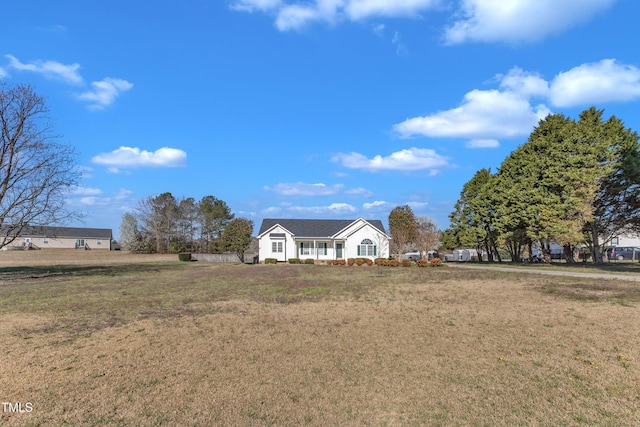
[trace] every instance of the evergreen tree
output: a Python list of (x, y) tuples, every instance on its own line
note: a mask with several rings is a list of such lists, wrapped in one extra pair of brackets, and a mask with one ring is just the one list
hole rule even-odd
[(469, 246), (477, 249), (479, 253), (486, 251), (489, 261), (493, 261), (495, 256), (500, 260), (496, 243), (498, 236), (498, 232), (495, 226), (495, 202), (492, 196), (495, 178), (489, 169), (481, 169), (464, 185), (453, 211), (450, 215), (451, 227), (451, 232), (455, 238), (456, 246)]
[(237, 255), (240, 261), (244, 263), (244, 253), (250, 246), (252, 241), (253, 225), (253, 221), (242, 218), (236, 218), (227, 224), (222, 234), (222, 245), (226, 251), (235, 252)]

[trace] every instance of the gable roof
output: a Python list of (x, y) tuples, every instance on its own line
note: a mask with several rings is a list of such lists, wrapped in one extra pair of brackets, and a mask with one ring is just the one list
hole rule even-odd
[[(358, 220), (333, 220), (311, 219), (264, 219), (258, 234), (260, 236), (275, 226), (279, 225), (284, 228), (297, 237), (308, 237), (325, 238), (333, 236)], [(368, 223), (383, 233), (386, 234), (383, 224), (380, 220), (364, 220)]]
[[(18, 235), (22, 237), (40, 237), (63, 238), (87, 238), (108, 239), (112, 239), (112, 229), (69, 227), (47, 226), (26, 226)], [(0, 234), (7, 233), (3, 229)]]

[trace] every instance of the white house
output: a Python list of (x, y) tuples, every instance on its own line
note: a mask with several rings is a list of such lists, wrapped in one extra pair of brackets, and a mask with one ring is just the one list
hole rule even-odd
[(612, 247), (627, 246), (636, 247), (640, 247), (640, 237), (636, 235), (630, 234), (621, 234), (613, 237), (607, 242), (603, 246)]
[(279, 219), (264, 219), (258, 234), (259, 252), (259, 260), (263, 261), (267, 258), (275, 258), (279, 261), (286, 261), (291, 258), (322, 260), (329, 260), (355, 258), (376, 258), (389, 256), (389, 238), (381, 221), (358, 218), (354, 220)]
[(0, 241), (6, 242), (11, 241), (10, 245), (2, 249), (72, 249), (111, 250), (112, 238), (112, 229), (85, 228), (69, 227), (47, 226), (26, 226), (17, 236), (13, 231), (9, 232), (0, 228)]

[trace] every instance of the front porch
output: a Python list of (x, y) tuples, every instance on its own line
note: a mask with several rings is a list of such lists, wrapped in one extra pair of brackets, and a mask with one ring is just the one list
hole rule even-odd
[(346, 259), (346, 255), (344, 249), (344, 241), (318, 240), (300, 240), (296, 242), (298, 258), (303, 259), (325, 260)]

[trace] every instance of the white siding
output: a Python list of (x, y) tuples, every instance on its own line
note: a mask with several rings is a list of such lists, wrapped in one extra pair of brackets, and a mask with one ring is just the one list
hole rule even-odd
[[(354, 258), (358, 257), (358, 247), (364, 239), (369, 239), (376, 247), (376, 255), (367, 258), (389, 257), (389, 246), (388, 237), (364, 220), (358, 219), (332, 239), (322, 238), (302, 238), (295, 240), (288, 231), (278, 225), (259, 236), (259, 259), (261, 263), (267, 258), (276, 258), (280, 261), (287, 261), (291, 258), (326, 260)], [(300, 246), (301, 242), (313, 244), (313, 250), (308, 254), (300, 254)], [(283, 253), (272, 253), (272, 243), (274, 242), (283, 242)], [(342, 244), (342, 256), (338, 257), (335, 244)], [(322, 249), (318, 251), (318, 243), (327, 243), (327, 253)], [(272, 234), (284, 234), (285, 237), (272, 238)]]
[[(385, 258), (389, 256), (389, 246), (387, 237), (369, 224), (362, 220), (359, 220), (341, 234), (346, 235), (345, 246), (345, 258), (354, 258), (358, 257), (358, 247), (364, 239), (370, 239), (376, 247), (376, 256), (368, 256), (368, 258)], [(363, 254), (361, 257), (365, 257)]]
[[(288, 259), (297, 257), (296, 252), (296, 244), (289, 232), (278, 225), (264, 234), (259, 240), (259, 261), (263, 262), (267, 258), (275, 258), (281, 261), (287, 261)], [(272, 242), (282, 242), (282, 253), (275, 253), (272, 251), (273, 247)], [(270, 235), (274, 233), (277, 234), (284, 234), (285, 238), (271, 238)]]

